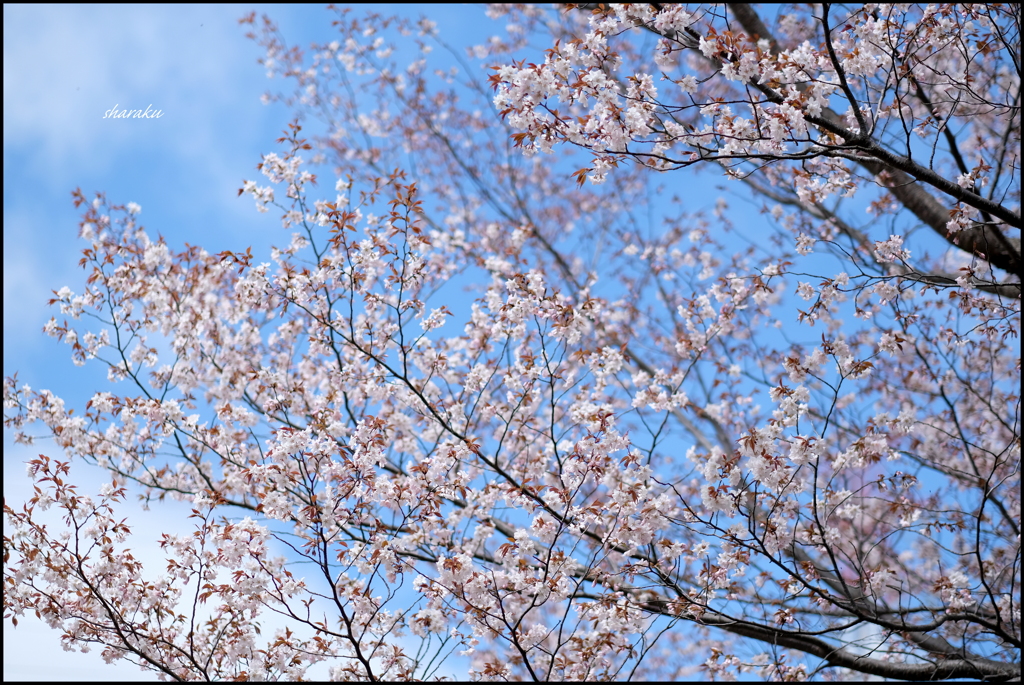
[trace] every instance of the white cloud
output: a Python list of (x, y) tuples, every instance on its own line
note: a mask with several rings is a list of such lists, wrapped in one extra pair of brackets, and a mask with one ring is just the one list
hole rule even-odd
[[(125, 144), (140, 143), (191, 122), (198, 125), (195, 141), (168, 134), (168, 144), (194, 143), (197, 148), (210, 144), (203, 122), (210, 120), (211, 109), (218, 109), (237, 94), (228, 86), (231, 78), (249, 59), (239, 48), (245, 43), (235, 20), (238, 9), (170, 6), (4, 6), (4, 143), (36, 147), (33, 163), (52, 172), (89, 158), (97, 171), (112, 161), (111, 151)], [(117, 104), (122, 109), (152, 106), (165, 112), (160, 120), (103, 120), (103, 113)]]

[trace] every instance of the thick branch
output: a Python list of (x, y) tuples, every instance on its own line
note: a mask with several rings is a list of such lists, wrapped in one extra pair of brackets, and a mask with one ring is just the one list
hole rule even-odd
[[(926, 183), (962, 202), (1000, 219), (1011, 226), (1021, 228), (1020, 215), (949, 180), (912, 160), (885, 149), (864, 131), (856, 135), (846, 129), (839, 115), (825, 107), (819, 117), (806, 116), (807, 120), (839, 135), (878, 161), (858, 159), (858, 162), (876, 178), (884, 178), (888, 191), (919, 219), (949, 242), (970, 253), (985, 259), (993, 265), (1021, 277), (1021, 262), (1020, 239), (1010, 239), (994, 226), (979, 224), (955, 234), (948, 232), (949, 211), (915, 181)], [(775, 55), (778, 51), (777, 42), (750, 4), (730, 4), (729, 9), (750, 36), (768, 40)], [(753, 84), (770, 98), (779, 95), (766, 86)]]
[[(762, 185), (748, 175), (741, 179), (753, 188), (755, 192), (779, 203), (794, 207), (816, 218), (833, 223), (841, 232), (852, 240), (867, 254), (872, 254), (871, 242), (867, 236), (820, 203), (809, 204), (801, 201), (794, 195), (786, 195), (773, 188)], [(957, 274), (936, 271), (924, 273), (915, 270), (908, 265), (895, 263), (886, 264), (879, 262), (876, 257), (876, 266), (888, 276), (897, 276), (910, 280), (939, 287), (958, 287)], [(970, 285), (981, 291), (1007, 298), (1020, 299), (1022, 295), (1022, 285), (1018, 282), (993, 282), (974, 277), (970, 281)]]
[(1020, 679), (1020, 664), (998, 664), (994, 662), (966, 659), (940, 659), (931, 663), (917, 664), (890, 662), (853, 654), (844, 649), (837, 649), (824, 640), (816, 637), (751, 623), (733, 621), (726, 618), (705, 615), (702, 623), (718, 627), (738, 635), (787, 648), (796, 649), (823, 659), (832, 666), (848, 668), (863, 673), (896, 679), (915, 681), (930, 681), (966, 678), (1000, 682)]

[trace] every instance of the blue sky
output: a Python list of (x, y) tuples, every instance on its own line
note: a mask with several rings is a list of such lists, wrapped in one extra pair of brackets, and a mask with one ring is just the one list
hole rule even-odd
[[(274, 142), (292, 116), (284, 105), (261, 105), (260, 95), (286, 84), (267, 80), (258, 45), (245, 38), (237, 19), (250, 11), (271, 16), (291, 46), (330, 41), (332, 13), (320, 6), (4, 6), (4, 376), (18, 374), (19, 381), (38, 389), (51, 388), (71, 406), (82, 407), (95, 390), (106, 386), (106, 371), (99, 365), (73, 366), (68, 347), (44, 336), (40, 330), (53, 313), (45, 302), (63, 285), (80, 292), (84, 276), (77, 264), (83, 244), (77, 238), (78, 211), (71, 202), (71, 191), (78, 187), (89, 197), (101, 190), (112, 204), (138, 203), (142, 208), (140, 222), (154, 235), (160, 233), (177, 249), (186, 241), (214, 252), (252, 248), (258, 262), (265, 259), (270, 245), (288, 242), (275, 212), (257, 213), (252, 197), (236, 195), (243, 179), (262, 180), (255, 168), (263, 154), (280, 149)], [(86, 654), (62, 651), (57, 632), (26, 616), (16, 630), (4, 625), (4, 680), (133, 680), (150, 675), (125, 662), (108, 667), (96, 651)], [(426, 11), (445, 39), (454, 43), (480, 41), (498, 26), (484, 20), (482, 7), (416, 6), (410, 14)], [(24, 463), (48, 446), (18, 447), (4, 434), (4, 496), (16, 504), (31, 496)], [(138, 540), (155, 540), (160, 532), (185, 532), (187, 507), (167, 504), (158, 512), (126, 511)], [(104, 112), (116, 106), (120, 109), (160, 109), (160, 119), (103, 119)], [(96, 490), (104, 478), (79, 466), (73, 473), (86, 493)], [(717, 193), (689, 174), (688, 192), (712, 205)], [(138, 558), (161, 562), (156, 545), (139, 544), (132, 545)]]
[[(258, 45), (245, 38), (237, 19), (252, 10), (271, 15), (290, 44), (307, 47), (311, 41), (328, 42), (332, 15), (323, 6), (4, 6), (4, 376), (18, 374), (19, 381), (36, 388), (51, 388), (72, 406), (81, 406), (106, 379), (99, 365), (73, 366), (69, 348), (40, 333), (52, 313), (45, 301), (64, 284), (80, 292), (84, 274), (77, 265), (83, 245), (77, 238), (78, 213), (71, 201), (71, 191), (79, 186), (87, 197), (102, 190), (113, 204), (135, 202), (142, 206), (141, 223), (177, 247), (186, 241), (214, 252), (252, 246), (255, 254), (265, 255), (271, 243), (287, 243), (274, 213), (258, 214), (251, 198), (236, 196), (243, 179), (256, 179), (261, 154), (276, 150), (274, 142), (291, 118), (286, 106), (260, 104), (260, 95), (281, 82), (267, 80)], [(137, 679), (148, 675), (130, 664), (106, 665), (96, 650), (85, 655), (61, 650), (58, 634), (34, 618), (24, 617), (17, 629), (4, 625), (4, 680)], [(23, 463), (47, 446), (17, 447), (4, 433), (4, 497), (12, 503), (25, 501), (31, 494)], [(128, 510), (139, 538), (152, 540), (174, 518), (168, 510), (146, 513)], [(460, 33), (472, 19), (464, 8), (442, 7), (429, 10), (440, 29)], [(103, 119), (104, 112), (115, 106), (121, 109), (160, 109), (160, 119)], [(81, 467), (73, 472), (89, 493), (103, 480)], [(132, 549), (157, 561), (155, 544)]]
[[(163, 234), (175, 249), (188, 242), (214, 252), (251, 248), (264, 259), (271, 244), (288, 242), (275, 213), (258, 214), (251, 197), (236, 195), (244, 179), (262, 180), (255, 168), (264, 153), (271, 152), (292, 114), (283, 104), (261, 105), (260, 95), (287, 85), (267, 80), (258, 46), (247, 38), (237, 19), (250, 11), (271, 16), (291, 46), (330, 41), (332, 13), (320, 6), (4, 6), (4, 372), (37, 389), (50, 388), (74, 407), (82, 407), (95, 391), (108, 385), (102, 365), (73, 366), (68, 347), (42, 334), (41, 328), (54, 313), (45, 303), (62, 285), (80, 293), (85, 275), (77, 264), (84, 244), (76, 238), (79, 213), (72, 204), (71, 191), (78, 187), (89, 197), (101, 190), (113, 204), (137, 203), (143, 208), (139, 219), (152, 235)], [(4, 680), (131, 680), (152, 676), (125, 662), (106, 665), (96, 649), (86, 654), (62, 651), (58, 632), (26, 615), (15, 629), (4, 623)], [(168, 503), (156, 513), (130, 507), (124, 512), (134, 530), (133, 553), (145, 562), (164, 563), (155, 541), (161, 532), (186, 533), (188, 507)], [(409, 15), (426, 10), (446, 41), (456, 44), (481, 40), (498, 27), (483, 18), (483, 7), (415, 6)], [(47, 441), (30, 448), (16, 444), (4, 433), (4, 497), (15, 504), (32, 496), (24, 462), (42, 452), (61, 457)], [(103, 114), (115, 106), (121, 109), (154, 109), (164, 113), (159, 119), (105, 119)], [(79, 464), (72, 473), (84, 493), (94, 493), (106, 477)]]

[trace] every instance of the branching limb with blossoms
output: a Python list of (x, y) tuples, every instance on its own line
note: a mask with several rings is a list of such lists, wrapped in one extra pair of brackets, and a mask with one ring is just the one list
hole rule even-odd
[[(168, 571), (126, 562), (127, 527), (98, 542), (108, 567), (62, 553), (44, 570), (40, 553), (98, 539), (86, 526), (63, 542), (29, 510), (6, 510), (5, 615), (45, 608), (71, 647), (102, 641), (110, 653), (178, 678), (300, 678), (324, 668), (338, 679), (401, 680), (435, 678), (446, 659), (477, 679), (681, 679), (752, 674), (782, 680), (869, 675), (907, 679), (1019, 680), (1019, 268), (1019, 123), (1011, 15), (1002, 6), (855, 8), (840, 22), (836, 8), (781, 9), (773, 35), (749, 6), (604, 5), (580, 9), (492, 6), (508, 30), (458, 56), (432, 24), (336, 10), (335, 39), (305, 54), (288, 46), (270, 20), (243, 19), (266, 54), (263, 64), (295, 91), (275, 96), (326, 128), (310, 142), (296, 120), (258, 167), (268, 183), (244, 180), (239, 194), (280, 215), (287, 242), (262, 262), (248, 248), (212, 255), (195, 246), (178, 252), (137, 225), (137, 210), (80, 195), (86, 289), (56, 291), (48, 334), (69, 345), (75, 362), (104, 364), (117, 392), (98, 390), (80, 415), (52, 393), (5, 380), (5, 425), (21, 443), (48, 438), (73, 461), (103, 467), (156, 508), (167, 497), (191, 503), (195, 534), (164, 537)], [(740, 190), (710, 201), (671, 193), (706, 161), (718, 162)], [(85, 508), (112, 520), (122, 493)], [(56, 484), (43, 456), (34, 472), (42, 493)], [(108, 591), (107, 572), (129, 579), (125, 601)], [(68, 606), (90, 606), (97, 628), (80, 625)], [(762, 212), (737, 218), (729, 204), (735, 196)], [(878, 638), (869, 654), (851, 634), (863, 627)], [(272, 622), (287, 626), (267, 639), (255, 630)], [(538, 66), (536, 42), (554, 44)]]
[[(683, 8), (640, 5), (614, 12), (603, 6), (590, 10), (607, 24), (593, 34), (598, 40), (549, 57), (546, 64), (493, 77), (495, 85), (504, 84), (496, 100), (515, 127), (527, 130), (516, 139), (528, 149), (548, 149), (527, 141), (558, 139), (594, 149), (599, 169), (625, 156), (648, 160), (651, 168), (682, 168), (696, 162), (834, 157), (856, 160), (916, 217), (958, 246), (1019, 277), (1020, 273), (1020, 242), (991, 222), (990, 216), (1020, 230), (1020, 213), (976, 192), (973, 176), (983, 168), (960, 175), (969, 182), (953, 182), (933, 168), (917, 162), (909, 138), (920, 128), (903, 119), (907, 141), (884, 142), (879, 134), (892, 136), (887, 118), (893, 110), (902, 117), (903, 107), (921, 106), (934, 116), (934, 104), (927, 97), (905, 92), (909, 60), (925, 59), (912, 51), (935, 50), (926, 41), (944, 28), (937, 12), (915, 31), (898, 16), (846, 17), (842, 35), (844, 50), (861, 41), (846, 60), (838, 59), (827, 3), (818, 18), (825, 37), (823, 51), (810, 53), (808, 44), (783, 52), (754, 9), (743, 3), (728, 7), (748, 35), (711, 30), (706, 36), (694, 31), (699, 15)], [(560, 101), (608, 100), (607, 71), (615, 72), (619, 55), (610, 49), (606, 38), (635, 25), (663, 36), (659, 47), (666, 57), (692, 49), (695, 42), (715, 71), (700, 81), (722, 87), (721, 96), (743, 104), (744, 93), (729, 90), (729, 81), (744, 83), (765, 98), (748, 100), (755, 120), (738, 118), (716, 101), (675, 105), (658, 99), (653, 84), (627, 88), (627, 108), (600, 106), (587, 115), (585, 129), (547, 108), (543, 101), (557, 95)], [(822, 172), (811, 167), (811, 175), (794, 175), (792, 185), (818, 200), (838, 190), (853, 191), (847, 167), (824, 165), (831, 170), (825, 183), (807, 183)], [(1006, 134), (999, 156), (1013, 158), (1015, 147), (1006, 145), (1019, 131), (1019, 106), (991, 101), (954, 77), (952, 82), (965, 89), (952, 111), (964, 100), (1010, 113)], [(952, 214), (921, 186), (925, 184), (986, 215), (985, 222), (971, 222), (958, 207)], [(700, 106), (700, 115), (711, 116), (717, 124), (697, 130), (699, 118), (680, 127), (680, 117)], [(842, 91), (850, 108), (845, 118), (829, 107), (829, 94)], [(864, 101), (854, 95), (847, 73), (855, 63), (855, 74), (870, 94)], [(865, 60), (889, 78), (873, 93)], [(944, 34), (938, 37), (939, 54), (971, 49), (965, 44), (943, 45)], [(687, 158), (666, 154), (676, 146), (690, 146), (700, 151)], [(1001, 10), (981, 11), (997, 35)], [(578, 66), (583, 74), (603, 76), (581, 78), (570, 88), (568, 71)], [(697, 86), (691, 75), (677, 81), (687, 94)], [(533, 106), (546, 110), (552, 122), (530, 113)], [(539, 82), (547, 84), (542, 90), (524, 95)], [(948, 121), (935, 122), (942, 131), (948, 130)], [(806, 124), (817, 127), (822, 135), (814, 136)], [(965, 105), (969, 117), (978, 116)], [(894, 147), (905, 143), (902, 154)]]

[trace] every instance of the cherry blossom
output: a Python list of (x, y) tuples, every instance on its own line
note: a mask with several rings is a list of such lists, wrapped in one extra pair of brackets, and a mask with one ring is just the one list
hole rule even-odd
[[(471, 679), (676, 680), (746, 676), (790, 680), (870, 675), (901, 679), (1020, 679), (1020, 398), (1019, 37), (1008, 5), (782, 6), (772, 22), (746, 4), (715, 7), (672, 5), (493, 6), (487, 12), (504, 32), (457, 51), (434, 23), (337, 9), (329, 43), (290, 49), (270, 19), (244, 18), (268, 71), (297, 115), (258, 166), (266, 181), (239, 180), (259, 212), (280, 212), (283, 245), (262, 256), (244, 247), (216, 254), (153, 237), (138, 222), (142, 209), (76, 193), (86, 283), (56, 290), (46, 334), (68, 345), (75, 363), (105, 366), (110, 382), (77, 411), (53, 392), (4, 379), (5, 429), (45, 452), (28, 464), (37, 492), (26, 504), (5, 503), (5, 618), (38, 612), (72, 649), (100, 645), (109, 660), (127, 659), (170, 679), (296, 679), (321, 673), (347, 680), (435, 679), (442, 661), (461, 658)], [(146, 568), (131, 555), (131, 522), (116, 516), (129, 492), (157, 509), (166, 497), (189, 503), (194, 532), (161, 538), (166, 565)], [(732, 181), (718, 198), (668, 190), (703, 169)], [(78, 493), (73, 473), (92, 465), (111, 477), (98, 493)], [(64, 528), (45, 527), (36, 511), (60, 510)], [(263, 632), (270, 615), (288, 628)]]

